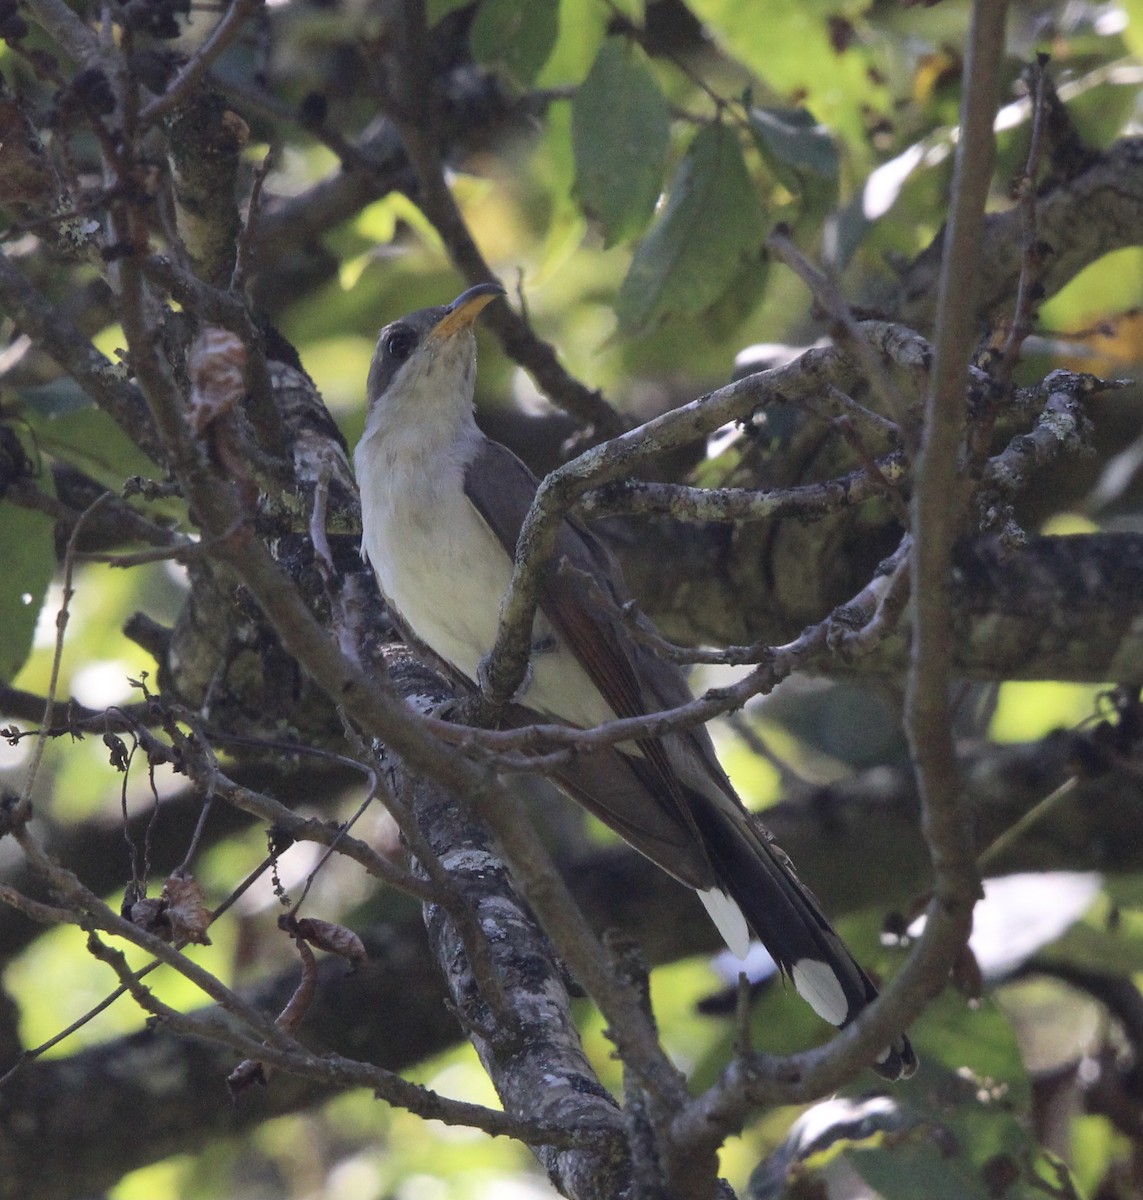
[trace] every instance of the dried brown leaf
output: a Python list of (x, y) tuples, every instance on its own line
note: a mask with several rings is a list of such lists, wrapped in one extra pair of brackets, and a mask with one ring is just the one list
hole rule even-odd
[(123, 738), (112, 732), (108, 731), (103, 734), (103, 741), (109, 752), (109, 760), (112, 767), (121, 772), (127, 772), (130, 760), (130, 756)]
[(206, 904), (201, 887), (194, 877), (182, 871), (176, 871), (166, 880), (163, 890), (163, 899), (166, 903), (166, 917), (169, 922), (172, 936), (175, 941), (206, 945), (211, 943), (206, 931), (212, 918), (212, 913)]
[(165, 900), (157, 897), (143, 897), (132, 902), (127, 908), (124, 914), (131, 923), (148, 933), (160, 938), (165, 942), (173, 941), (170, 924), (167, 918), (167, 904)]
[(302, 975), (298, 985), (286, 1006), (275, 1020), (275, 1024), (286, 1034), (294, 1034), (307, 1013), (316, 992), (317, 980), (316, 960), (311, 949), (301, 937), (295, 935), (295, 940), (302, 962)]
[(317, 948), (347, 959), (354, 969), (367, 960), (368, 955), (361, 939), (354, 931), (342, 925), (315, 918), (304, 918), (296, 921), (292, 927), (298, 935)]

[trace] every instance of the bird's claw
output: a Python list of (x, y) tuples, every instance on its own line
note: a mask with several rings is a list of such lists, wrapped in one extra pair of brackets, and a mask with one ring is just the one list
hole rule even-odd
[[(491, 656), (485, 656), (477, 665), (477, 682), (482, 696), (488, 697), (493, 694), (492, 681), (490, 675)], [(509, 699), (509, 703), (522, 702), (524, 696), (530, 687), (533, 680), (533, 669), (530, 661), (526, 667), (523, 680)]]

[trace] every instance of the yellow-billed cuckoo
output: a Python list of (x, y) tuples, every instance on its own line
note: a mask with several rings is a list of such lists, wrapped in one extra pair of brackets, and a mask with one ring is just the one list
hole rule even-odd
[[(414, 636), (472, 682), (496, 639), (501, 603), (510, 579), (518, 535), (536, 491), (537, 480), (519, 458), (478, 431), (473, 413), (476, 360), (473, 322), (484, 307), (505, 291), (490, 282), (470, 288), (448, 306), (425, 309), (395, 321), (382, 329), (368, 379), (368, 416), (355, 459), (362, 504), (363, 548), (385, 596)], [(843, 1027), (877, 996), (875, 989), (763, 827), (746, 811), (720, 766), (704, 727), (576, 754), (555, 775), (560, 786), (662, 869), (696, 891), (732, 951), (743, 958), (753, 929), (804, 999), (828, 1022)], [(619, 612), (627, 597), (615, 562), (585, 526), (569, 518), (560, 530), (552, 564), (545, 576), (535, 625), (529, 677), (512, 704), (509, 719), (514, 725), (553, 720), (584, 728), (677, 706), (693, 698), (681, 672), (632, 635)], [(912, 1073), (917, 1060), (903, 1035), (879, 1057), (876, 1069), (890, 1079)]]

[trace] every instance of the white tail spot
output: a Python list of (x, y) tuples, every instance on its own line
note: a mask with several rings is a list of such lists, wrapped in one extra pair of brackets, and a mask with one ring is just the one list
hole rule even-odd
[(699, 897), (731, 953), (739, 959), (744, 959), (749, 951), (751, 934), (748, 924), (738, 904), (723, 891), (714, 888), (697, 892)]
[(793, 967), (791, 973), (796, 990), (821, 1018), (835, 1026), (841, 1026), (849, 1015), (849, 1004), (842, 986), (834, 970), (825, 962), (807, 959), (801, 959)]

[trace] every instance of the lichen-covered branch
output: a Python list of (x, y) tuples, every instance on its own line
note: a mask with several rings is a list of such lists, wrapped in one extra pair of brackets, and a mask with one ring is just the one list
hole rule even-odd
[[(1085, 267), (1111, 251), (1139, 244), (1143, 219), (1143, 138), (1121, 138), (1104, 151), (1092, 152), (1081, 161), (1079, 171), (1050, 180), (1036, 196), (1037, 236), (1044, 249), (1039, 281), (1047, 296), (1055, 294)], [(972, 312), (978, 328), (1011, 308), (1017, 290), (1024, 254), (1021, 224), (1025, 218), (1020, 207), (989, 213), (985, 219), (977, 299)], [(930, 330), (935, 316), (936, 280), (947, 234), (944, 230), (903, 275), (893, 312), (901, 321), (922, 330)]]

